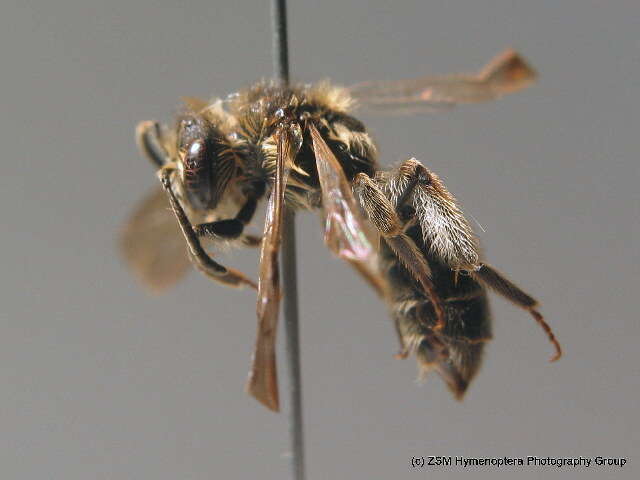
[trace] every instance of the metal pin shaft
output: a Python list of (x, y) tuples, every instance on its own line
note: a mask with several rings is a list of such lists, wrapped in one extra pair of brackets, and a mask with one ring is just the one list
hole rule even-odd
[[(284, 294), (284, 318), (286, 341), (287, 370), (289, 383), (289, 409), (288, 414), (291, 445), (291, 456), (292, 476), (293, 480), (305, 480), (305, 472), (301, 374), (299, 339), (299, 312), (298, 305), (296, 251), (295, 224), (295, 213), (291, 210), (285, 207), (281, 256), (282, 266), (282, 282)], [(274, 74), (276, 79), (283, 85), (287, 85), (289, 81), (289, 69), (286, 8), (286, 0), (272, 0), (273, 48)]]

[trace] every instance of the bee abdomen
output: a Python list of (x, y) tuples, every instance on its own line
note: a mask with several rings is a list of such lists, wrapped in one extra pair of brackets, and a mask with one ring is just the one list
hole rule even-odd
[(438, 372), (457, 399), (461, 398), (480, 367), (484, 345), (492, 337), (489, 307), (486, 290), (470, 276), (454, 272), (446, 265), (428, 252), (428, 247), (422, 243), (419, 230), (415, 227), (407, 229), (407, 234), (416, 242), (431, 267), (432, 281), (443, 305), (446, 319), (444, 328), (440, 331), (434, 330), (436, 323), (436, 315), (431, 301), (389, 248), (383, 245), (381, 252), (381, 266), (393, 288), (393, 316), (404, 353), (415, 353), (422, 377), (432, 370)]
[[(446, 323), (442, 332), (434, 332), (432, 328), (436, 322), (436, 316), (431, 302), (420, 295), (422, 298), (406, 301), (404, 306), (398, 305), (394, 317), (401, 340), (406, 352), (414, 351), (422, 377), (432, 370), (437, 371), (457, 399), (462, 398), (469, 384), (480, 368), (484, 344), (491, 339), (490, 319), (486, 294), (484, 290), (478, 289), (473, 297), (453, 297), (443, 300), (446, 317)], [(407, 309), (408, 303), (413, 304)]]

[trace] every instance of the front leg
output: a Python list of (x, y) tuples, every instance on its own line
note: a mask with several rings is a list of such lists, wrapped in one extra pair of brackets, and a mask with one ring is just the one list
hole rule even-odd
[(253, 281), (237, 270), (227, 268), (214, 261), (207, 253), (202, 246), (196, 232), (174, 192), (171, 183), (171, 176), (174, 171), (172, 167), (164, 167), (159, 170), (158, 174), (162, 185), (168, 196), (171, 207), (177, 219), (188, 246), (190, 257), (196, 268), (212, 279), (226, 285), (236, 287), (249, 286), (257, 290), (257, 285)]
[(258, 202), (257, 196), (250, 196), (235, 218), (203, 223), (195, 226), (194, 231), (200, 237), (209, 237), (215, 239), (233, 240), (242, 236), (243, 244), (247, 246), (259, 246), (261, 240), (249, 235), (243, 235), (244, 227), (250, 223), (255, 213)]
[(415, 244), (404, 232), (403, 225), (394, 207), (377, 184), (368, 176), (364, 173), (360, 173), (354, 178), (353, 187), (360, 204), (377, 230), (405, 267), (422, 286), (425, 293), (432, 303), (436, 314), (436, 321), (435, 330), (442, 330), (446, 323), (445, 312), (441, 301), (430, 278), (431, 271), (427, 261)]
[(159, 168), (163, 167), (171, 162), (170, 156), (165, 147), (165, 142), (163, 139), (162, 128), (158, 122), (154, 121), (143, 121), (138, 124), (136, 128), (136, 142), (141, 151), (152, 164)]

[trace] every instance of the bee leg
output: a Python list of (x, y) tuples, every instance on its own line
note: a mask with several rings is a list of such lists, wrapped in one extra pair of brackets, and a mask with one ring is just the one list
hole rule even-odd
[(549, 325), (545, 322), (544, 317), (540, 314), (536, 308), (538, 302), (489, 265), (483, 263), (478, 271), (472, 272), (472, 275), (493, 290), (516, 305), (528, 311), (545, 332), (556, 351), (555, 355), (550, 360), (555, 361), (561, 357), (562, 353), (561, 347)]
[(408, 227), (416, 223), (420, 226), (425, 243), (433, 254), (438, 257), (455, 272), (462, 270), (473, 271), (480, 267), (480, 253), (477, 239), (454, 198), (436, 174), (431, 172), (416, 159), (409, 159), (392, 173), (383, 172), (375, 178)]
[(405, 359), (412, 353), (420, 353), (420, 347), (425, 340), (430, 342), (437, 350), (437, 358), (447, 359), (448, 351), (446, 347), (429, 328), (425, 328), (426, 323), (423, 319), (427, 318), (432, 319), (434, 312), (431, 302), (415, 294), (410, 297), (394, 303), (394, 307), (393, 319), (396, 332), (400, 345), (400, 350), (394, 357), (397, 359)]
[(403, 162), (396, 170), (389, 172), (381, 171), (376, 174), (375, 180), (383, 191), (393, 206), (401, 217), (403, 216), (403, 207), (409, 206), (412, 194), (419, 183), (426, 183), (429, 177), (417, 167), (425, 168), (415, 159), (413, 158)]
[(161, 135), (161, 129), (159, 123), (154, 121), (145, 121), (138, 124), (136, 130), (136, 141), (141, 151), (153, 165), (160, 168), (169, 163), (170, 159), (169, 155), (163, 146), (160, 139)]
[(250, 235), (246, 234), (248, 235), (243, 235), (241, 241), (244, 246), (252, 248), (256, 248), (262, 245), (262, 237), (254, 235)]
[(199, 224), (193, 227), (195, 232), (198, 237), (209, 237), (215, 239), (221, 239), (230, 240), (235, 239), (241, 236), (244, 229), (244, 225), (235, 219), (228, 219)]
[(446, 321), (445, 312), (440, 298), (430, 278), (431, 271), (426, 259), (414, 243), (404, 232), (403, 225), (394, 207), (378, 185), (366, 173), (360, 173), (354, 178), (353, 189), (369, 219), (380, 233), (387, 244), (414, 278), (422, 285), (424, 293), (428, 296), (432, 303), (436, 316), (435, 330), (440, 330), (444, 328)]
[[(244, 227), (250, 222), (254, 215), (256, 210), (258, 201), (257, 198), (250, 197), (238, 213), (235, 218), (222, 220), (200, 224), (194, 227), (195, 233), (200, 237), (204, 236), (216, 239), (224, 239), (229, 240), (238, 238), (243, 235)], [(250, 241), (249, 246), (252, 246)]]
[(168, 196), (171, 207), (178, 221), (180, 227), (188, 245), (190, 257), (196, 268), (209, 277), (218, 282), (234, 287), (249, 286), (257, 290), (257, 285), (253, 281), (237, 270), (227, 268), (219, 264), (212, 259), (203, 248), (195, 231), (183, 208), (177, 198), (173, 190), (171, 183), (171, 176), (173, 168), (166, 167), (159, 170), (158, 175), (165, 190)]

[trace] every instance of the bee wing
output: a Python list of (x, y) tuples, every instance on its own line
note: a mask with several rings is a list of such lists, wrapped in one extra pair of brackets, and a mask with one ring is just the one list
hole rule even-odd
[(176, 222), (165, 193), (161, 188), (157, 186), (140, 203), (129, 218), (119, 238), (119, 248), (127, 264), (139, 280), (153, 291), (159, 293), (171, 286), (184, 276), (190, 266), (190, 262), (182, 235)]
[(276, 331), (281, 295), (278, 255), (280, 249), (285, 187), (288, 175), (295, 156), (291, 132), (282, 128), (277, 134), (277, 157), (275, 181), (269, 198), (260, 258), (260, 272), (259, 276), (257, 310), (258, 322), (257, 335), (248, 382), (246, 388), (248, 392), (272, 411), (279, 411), (279, 401), (275, 352), (276, 340)]
[(537, 77), (536, 73), (523, 57), (511, 49), (507, 49), (492, 60), (478, 73), (474, 75), (427, 76), (419, 78), (385, 82), (366, 82), (354, 85), (349, 90), (354, 99), (362, 106), (390, 114), (401, 114), (422, 113), (450, 108), (458, 104), (486, 102), (517, 91), (529, 86)]
[(200, 98), (191, 96), (183, 96), (182, 99), (187, 109), (192, 112), (196, 113), (200, 112), (209, 106), (209, 102)]
[(385, 297), (388, 290), (385, 281), (378, 271), (377, 250), (375, 246), (377, 241), (361, 215), (349, 183), (340, 164), (314, 125), (309, 124), (316, 160), (316, 164), (322, 192), (322, 200), (325, 222), (325, 242), (330, 250), (339, 257), (349, 262), (381, 296)]

